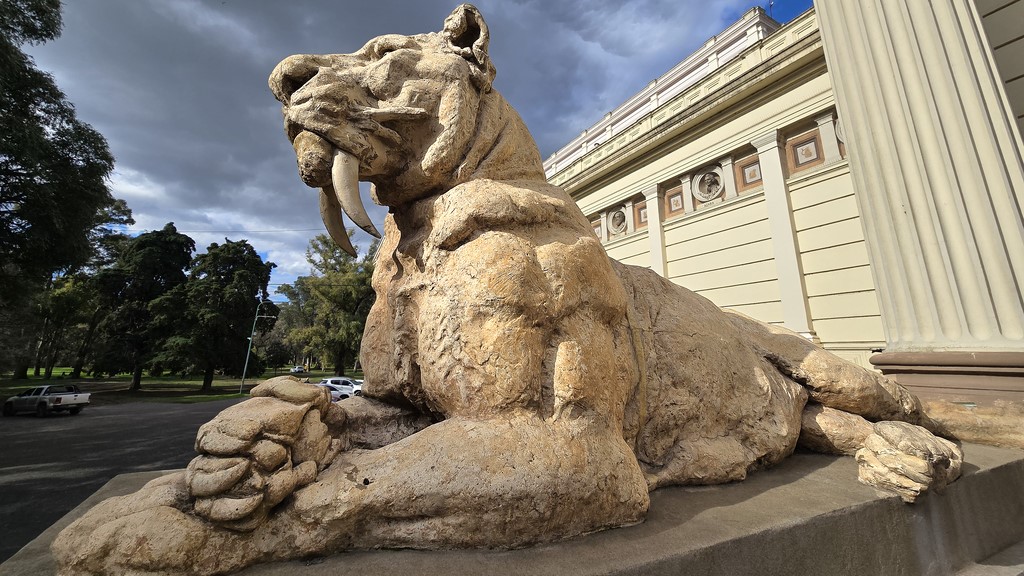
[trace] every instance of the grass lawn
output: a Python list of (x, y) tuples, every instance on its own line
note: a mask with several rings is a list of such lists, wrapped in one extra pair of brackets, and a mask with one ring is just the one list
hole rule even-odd
[[(240, 394), (241, 379), (215, 376), (211, 392), (201, 392), (202, 376), (182, 377), (178, 375), (165, 375), (158, 377), (142, 376), (142, 390), (134, 391), (129, 390), (131, 378), (130, 374), (121, 374), (114, 377), (72, 379), (61, 375), (71, 373), (70, 368), (54, 368), (54, 376), (48, 380), (30, 375), (28, 380), (11, 380), (11, 374), (0, 374), (0, 401), (33, 387), (51, 384), (77, 384), (81, 390), (92, 394), (90, 401), (96, 405), (116, 404), (132, 402), (153, 402), (194, 403), (247, 396), (250, 390), (265, 379), (288, 374), (287, 368), (271, 369), (258, 378), (247, 378)], [(313, 371), (295, 375), (315, 382), (333, 375), (330, 371)], [(345, 376), (362, 379), (362, 371), (349, 372)]]

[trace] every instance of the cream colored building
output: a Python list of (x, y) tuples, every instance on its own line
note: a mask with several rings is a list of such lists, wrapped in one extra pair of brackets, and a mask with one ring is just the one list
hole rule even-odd
[[(1024, 97), (1022, 26), (1006, 26), (1006, 22), (1024, 22), (1024, 0), (946, 0), (948, 7), (894, 0), (872, 3), (816, 0), (816, 8), (781, 26), (756, 7), (544, 162), (549, 179), (567, 190), (591, 219), (610, 256), (624, 262), (645, 266), (723, 306), (795, 330), (837, 354), (868, 367), (873, 362), (925, 395), (983, 402), (998, 397), (1024, 399), (1024, 330), (1024, 309), (1020, 293), (1024, 275), (1024, 228), (1021, 224), (1020, 135)], [(934, 35), (944, 40), (938, 54), (920, 51)], [(974, 60), (958, 61), (959, 47)]]

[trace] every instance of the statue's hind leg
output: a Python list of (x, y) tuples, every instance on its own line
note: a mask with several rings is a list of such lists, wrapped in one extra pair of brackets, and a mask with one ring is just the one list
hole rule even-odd
[(859, 478), (862, 482), (899, 495), (906, 501), (911, 502), (924, 492), (938, 490), (959, 477), (962, 452), (954, 443), (934, 435), (941, 429), (926, 416), (918, 399), (894, 380), (846, 361), (814, 345), (802, 337), (787, 330), (759, 323), (737, 314), (731, 314), (733, 321), (744, 324), (748, 334), (753, 333), (758, 351), (781, 372), (803, 386), (809, 392), (810, 400), (802, 415), (800, 447), (827, 453), (855, 455), (859, 464)]
[(888, 421), (871, 422), (858, 415), (815, 404), (807, 405), (803, 413), (801, 433), (798, 446), (820, 452), (855, 456), (859, 465), (858, 477), (861, 482), (898, 495), (905, 501), (912, 502), (924, 492), (940, 490), (961, 475), (962, 452), (958, 446), (949, 441), (939, 437), (922, 427), (904, 422)]
[(727, 311), (734, 322), (743, 325), (745, 333), (754, 337), (753, 346), (781, 372), (803, 386), (809, 393), (811, 402), (827, 407), (861, 416), (870, 421), (901, 421), (922, 426), (934, 432), (942, 433), (926, 416), (918, 399), (895, 381), (876, 372), (858, 366), (824, 350), (797, 334), (785, 329), (765, 324), (736, 313)]

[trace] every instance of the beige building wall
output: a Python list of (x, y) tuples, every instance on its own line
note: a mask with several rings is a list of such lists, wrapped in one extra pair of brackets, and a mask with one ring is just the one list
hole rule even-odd
[(782, 324), (784, 320), (776, 265), (774, 257), (767, 211), (763, 192), (757, 192), (728, 203), (676, 219), (665, 226), (665, 239), (669, 279), (708, 298), (720, 306), (727, 307), (767, 322)]
[(606, 249), (611, 257), (623, 263), (643, 267), (650, 267), (650, 250), (645, 234), (631, 234), (606, 244)]
[(885, 347), (885, 337), (861, 222), (855, 198), (848, 162), (844, 161), (833, 166), (792, 180), (789, 184), (791, 201), (809, 307), (814, 329), (819, 339), (836, 354), (868, 367), (871, 351)]
[(815, 0), (815, 8), (782, 27), (756, 8), (546, 160), (548, 179), (573, 194), (612, 257), (650, 269), (725, 306), (793, 330), (862, 365), (874, 364), (925, 396), (972, 402), (1024, 397), (1024, 295), (1024, 216), (1021, 211), (1024, 176), (1021, 134), (1024, 122), (1024, 0), (945, 0), (938, 2)]
[[(835, 125), (834, 102), (814, 13), (810, 11), (781, 28), (756, 8), (671, 71), (667, 77), (706, 61), (718, 43), (729, 47), (731, 60), (717, 58), (718, 67), (688, 78), (690, 85), (665, 97), (657, 92), (661, 78), (544, 162), (550, 181), (567, 189), (590, 219), (610, 256), (628, 264), (645, 266), (723, 306), (800, 332), (838, 354), (867, 367), (871, 350), (884, 346), (885, 341), (849, 168)], [(714, 197), (706, 187), (708, 175), (720, 190)], [(638, 102), (648, 105), (645, 113), (637, 114)], [(748, 43), (736, 51), (737, 38)]]

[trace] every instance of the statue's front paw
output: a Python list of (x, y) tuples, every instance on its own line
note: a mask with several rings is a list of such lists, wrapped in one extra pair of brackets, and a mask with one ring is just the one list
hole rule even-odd
[(195, 449), (201, 454), (188, 465), (186, 481), (189, 494), (194, 500), (194, 513), (218, 525), (233, 530), (250, 531), (263, 522), (272, 508), (280, 503), (296, 489), (310, 483), (338, 452), (341, 442), (331, 438), (323, 421), (332, 407), (327, 389), (301, 383), (290, 376), (270, 380), (251, 390), (253, 398), (229, 408), (199, 429)]
[(903, 422), (885, 421), (873, 424), (874, 432), (865, 439), (864, 446), (855, 454), (859, 465), (858, 477), (861, 482), (883, 490), (896, 493), (906, 502), (913, 502), (922, 494), (928, 491), (938, 491), (960, 476), (962, 460), (962, 452), (959, 447), (947, 440), (938, 437), (922, 427)]

